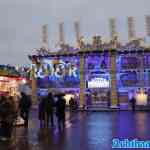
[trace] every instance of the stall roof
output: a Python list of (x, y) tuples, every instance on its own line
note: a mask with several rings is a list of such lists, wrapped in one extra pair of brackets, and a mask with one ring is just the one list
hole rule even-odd
[(16, 70), (14, 66), (2, 65), (0, 65), (0, 76), (14, 77), (20, 77), (21, 76), (19, 72)]

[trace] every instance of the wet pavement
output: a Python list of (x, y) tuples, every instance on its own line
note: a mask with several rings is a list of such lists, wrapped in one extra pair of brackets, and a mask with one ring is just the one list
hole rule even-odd
[(0, 150), (111, 150), (112, 143), (112, 139), (114, 138), (127, 139), (125, 138), (131, 139), (150, 140), (150, 134), (149, 130), (150, 122), (150, 112), (144, 112), (136, 111), (138, 112), (124, 111), (119, 112), (88, 112), (72, 113), (71, 115), (67, 112), (66, 128), (60, 132), (57, 128), (56, 124), (54, 128), (49, 127), (49, 129), (40, 128), (39, 123), (37, 119), (36, 112), (32, 113), (28, 129), (24, 127), (17, 127), (14, 131), (14, 137), (12, 141), (8, 142), (0, 142)]

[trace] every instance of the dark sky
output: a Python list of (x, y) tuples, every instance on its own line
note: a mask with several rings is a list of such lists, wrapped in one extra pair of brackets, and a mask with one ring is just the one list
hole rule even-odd
[(134, 16), (137, 21), (136, 24), (137, 36), (145, 36), (144, 25), (144, 15), (150, 14), (150, 0), (0, 0), (0, 16), (1, 20), (0, 25), (0, 64), (25, 64), (29, 63), (27, 55), (32, 53), (34, 48), (38, 48), (41, 47), (41, 26), (44, 24), (48, 24), (49, 30), (49, 41), (50, 48), (54, 48), (56, 43), (58, 42), (58, 23), (63, 20), (65, 24), (65, 32), (66, 40), (73, 44), (75, 40), (73, 25), (74, 20), (80, 20), (81, 24), (81, 28), (82, 34), (86, 37), (92, 36), (94, 34), (99, 34), (107, 38), (109, 37), (108, 18), (113, 17), (117, 17), (118, 30), (120, 34), (120, 39), (124, 41), (127, 39), (127, 35), (126, 16)]

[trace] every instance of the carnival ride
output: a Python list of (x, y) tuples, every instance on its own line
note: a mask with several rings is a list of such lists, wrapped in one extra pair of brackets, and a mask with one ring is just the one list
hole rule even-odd
[[(95, 94), (104, 93), (94, 99), (101, 99), (105, 100), (111, 104), (119, 105), (119, 103), (128, 102), (128, 94), (129, 90), (141, 88), (150, 89), (150, 49), (144, 47), (140, 45), (140, 40), (133, 41), (123, 46), (119, 43), (116, 38), (109, 43), (105, 43), (94, 41), (93, 44), (81, 45), (81, 48), (76, 48), (72, 49), (68, 48), (64, 49), (64, 48), (56, 52), (50, 52), (46, 50), (42, 49), (38, 50), (37, 55), (33, 55), (29, 56), (29, 57), (32, 62), (32, 76), (37, 82), (38, 88), (52, 89), (50, 88), (63, 89), (65, 93), (67, 91), (74, 91), (80, 94), (80, 103), (85, 104), (85, 100), (86, 92), (97, 93)], [(108, 101), (110, 98), (110, 102)], [(94, 44), (97, 43), (97, 45)]]
[[(109, 41), (103, 40), (101, 36), (97, 35), (92, 37), (92, 43), (86, 43), (84, 37), (80, 33), (79, 22), (75, 22), (74, 26), (76, 33), (76, 41), (77, 45), (74, 47), (66, 43), (64, 36), (63, 23), (60, 23), (59, 28), (59, 48), (57, 51), (53, 51), (49, 50), (48, 45), (48, 35), (47, 28), (48, 27), (44, 26), (43, 31), (43, 45), (41, 49), (36, 49), (35, 54), (29, 55), (29, 59), (32, 61), (31, 67), (32, 91), (33, 99), (36, 99), (37, 91), (41, 90), (50, 89), (61, 90), (67, 93), (71, 92), (77, 94), (79, 98), (79, 102), (81, 106), (87, 105), (90, 98), (90, 104), (100, 102), (104, 102), (107, 106), (116, 107), (123, 103), (128, 103), (128, 93), (133, 90), (135, 91), (142, 88), (144, 92), (149, 92), (150, 86), (150, 46), (145, 43), (144, 38), (137, 38), (135, 31), (134, 18), (128, 16), (128, 30), (129, 42), (123, 45), (118, 39), (118, 34), (116, 28), (116, 20), (113, 18), (110, 19), (110, 32), (111, 38)], [(149, 27), (146, 32), (149, 32)], [(147, 26), (150, 25), (148, 21)]]

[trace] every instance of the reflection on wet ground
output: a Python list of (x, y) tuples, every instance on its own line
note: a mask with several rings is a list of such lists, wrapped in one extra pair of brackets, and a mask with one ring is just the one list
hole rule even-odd
[(8, 142), (0, 142), (0, 150), (58, 150), (111, 150), (112, 138), (116, 138), (125, 139), (123, 138), (134, 139), (149, 140), (150, 138), (149, 126), (150, 122), (150, 112), (135, 112), (135, 113), (127, 111), (121, 112), (83, 112), (71, 114), (71, 117), (67, 112), (66, 128), (60, 132), (57, 128), (57, 124), (55, 127), (47, 129), (41, 128), (39, 127), (39, 123), (37, 119), (36, 112), (32, 113), (28, 129), (23, 127), (17, 127), (14, 131), (14, 137), (12, 141)]

